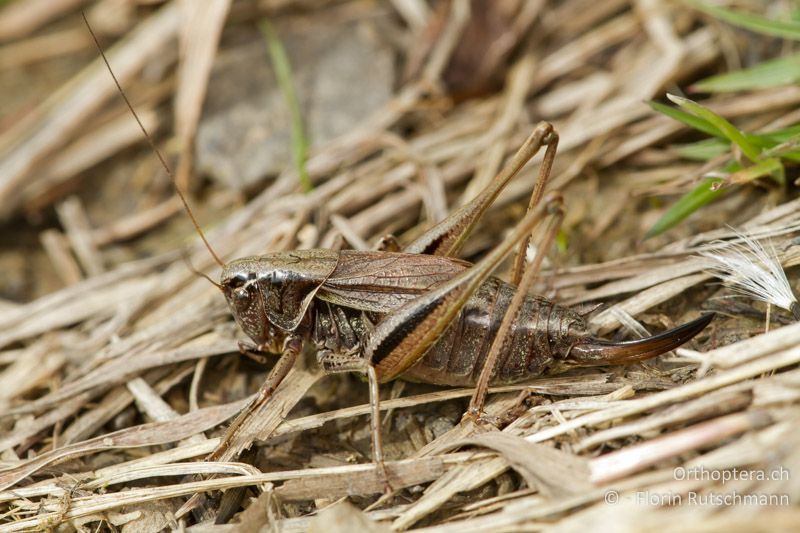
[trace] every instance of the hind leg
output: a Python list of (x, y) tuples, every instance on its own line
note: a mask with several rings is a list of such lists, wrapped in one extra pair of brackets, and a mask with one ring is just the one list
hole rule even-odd
[(538, 152), (543, 145), (547, 147), (540, 169), (539, 176), (529, 204), (529, 209), (535, 208), (541, 200), (550, 172), (556, 151), (558, 136), (552, 125), (546, 122), (541, 122), (536, 126), (531, 134), (508, 163), (492, 181), (472, 200), (409, 244), (403, 251), (409, 253), (413, 253), (453, 257), (457, 255), (476, 224), (506, 186)]
[(495, 367), (500, 354), (505, 350), (510, 349), (509, 343), (513, 335), (519, 312), (541, 267), (542, 261), (546, 252), (551, 246), (559, 229), (564, 216), (562, 199), (560, 195), (554, 193), (545, 199), (546, 210), (549, 215), (549, 221), (542, 241), (533, 260), (526, 266), (525, 257), (527, 243), (524, 249), (520, 249), (517, 256), (520, 270), (520, 280), (513, 298), (507, 309), (483, 366), (471, 399), (467, 415), (474, 418), (481, 418), (490, 381), (495, 372)]

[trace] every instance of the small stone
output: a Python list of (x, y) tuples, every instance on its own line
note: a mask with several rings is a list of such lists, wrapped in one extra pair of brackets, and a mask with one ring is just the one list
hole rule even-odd
[[(274, 77), (265, 37), (255, 31), (238, 45), (220, 51), (212, 72), (204, 113), (196, 138), (197, 169), (231, 188), (244, 189), (269, 176), (278, 174), (292, 164), (290, 117), (286, 101)], [(310, 24), (289, 32), (276, 29), (290, 60), (295, 89), (310, 147), (317, 147), (347, 132), (390, 99), (392, 94), (394, 70), (391, 48), (379, 41), (372, 22), (354, 22), (334, 25)]]

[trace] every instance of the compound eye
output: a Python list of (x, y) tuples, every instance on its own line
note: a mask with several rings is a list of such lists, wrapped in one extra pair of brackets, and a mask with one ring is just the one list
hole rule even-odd
[(244, 285), (247, 282), (248, 278), (247, 274), (243, 273), (239, 273), (229, 280), (229, 286), (233, 289), (238, 289)]

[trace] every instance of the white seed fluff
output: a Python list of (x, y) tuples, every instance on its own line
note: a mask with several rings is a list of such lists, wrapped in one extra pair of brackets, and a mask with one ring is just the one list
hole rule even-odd
[(773, 246), (769, 243), (769, 250), (750, 236), (734, 230), (741, 242), (718, 241), (712, 242), (709, 248), (698, 253), (708, 261), (707, 271), (721, 280), (727, 286), (741, 295), (769, 303), (797, 314), (798, 302), (793, 292)]

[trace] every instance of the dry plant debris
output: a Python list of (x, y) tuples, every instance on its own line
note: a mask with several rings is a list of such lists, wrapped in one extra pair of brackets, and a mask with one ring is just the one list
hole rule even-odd
[[(0, 1), (0, 215), (3, 225), (0, 267), (0, 530), (158, 531), (169, 526), (195, 531), (413, 531), (586, 530), (602, 523), (605, 530), (791, 530), (800, 520), (800, 373), (800, 325), (779, 309), (765, 316), (764, 304), (739, 298), (713, 280), (697, 253), (716, 241), (738, 238), (729, 225), (770, 246), (796, 292), (800, 203), (793, 186), (796, 137), (768, 137), (800, 123), (795, 53), (798, 33), (789, 2), (727, 2), (724, 9), (694, 0), (524, 1), (214, 0), (203, 9), (189, 1)], [(195, 236), (82, 27), (80, 7), (108, 48), (109, 61), (145, 124), (173, 161), (215, 249), (226, 259), (292, 248), (368, 248), (389, 231), (405, 242), (476, 194), (541, 119), (553, 122), (562, 136), (551, 186), (564, 190), (568, 217), (536, 291), (592, 312), (590, 325), (599, 335), (620, 337), (673, 326), (710, 309), (720, 316), (691, 346), (646, 364), (576, 372), (493, 390), (486, 412), (503, 423), (494, 431), (460, 419), (471, 391), (402, 384), (384, 388), (381, 406), (393, 493), (388, 496), (370, 459), (367, 390), (353, 375), (326, 377), (306, 360), (293, 369), (261, 414), (246, 421), (229, 452), (218, 462), (202, 461), (266, 376), (265, 368), (243, 360), (237, 350), (238, 332), (221, 296), (180, 259), (184, 247), (193, 266), (215, 277), (214, 264)], [(380, 80), (369, 114), (336, 116), (361, 104), (357, 90), (339, 105), (325, 101), (327, 82), (347, 87), (343, 75), (374, 76), (369, 56), (353, 55), (352, 39), (331, 55), (338, 62), (292, 65), (311, 146), (308, 158), (280, 164), (205, 159), (235, 157), (209, 143), (203, 131), (214, 121), (236, 129), (236, 102), (207, 109), (226, 59), (267, 62), (267, 42), (257, 28), (266, 18), (286, 47), (322, 24), (374, 44), (375, 61), (397, 81)], [(469, 260), (482, 256), (520, 216), (536, 172), (532, 167), (503, 194), (464, 251)], [(741, 137), (709, 139), (646, 105), (687, 88), (710, 91), (691, 95), (707, 118), (724, 117)], [(723, 181), (733, 175), (720, 198), (669, 231), (642, 241), (671, 203), (709, 177)], [(752, 87), (738, 78), (704, 78), (772, 61), (790, 70)], [(282, 98), (274, 79), (259, 87), (239, 68), (222, 85), (251, 88), (253, 101)], [(248, 175), (203, 181), (208, 168), (240, 169), (247, 164)], [(763, 161), (736, 146), (772, 138)], [(245, 123), (257, 137), (276, 125)], [(314, 188), (301, 193), (300, 172), (306, 172)], [(191, 497), (201, 505), (177, 519)], [(303, 50), (288, 49), (289, 58), (303, 58)]]

